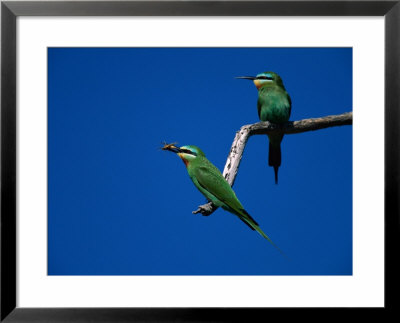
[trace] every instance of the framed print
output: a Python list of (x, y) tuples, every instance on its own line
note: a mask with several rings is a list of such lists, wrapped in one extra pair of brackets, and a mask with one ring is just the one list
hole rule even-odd
[(399, 44), (398, 25), (400, 8), (397, 1), (124, 1), (120, 2), (4, 1), (1, 6), (2, 31), (1, 38), (2, 75), (1, 88), (1, 320), (6, 322), (33, 321), (75, 322), (98, 321), (239, 321), (253, 315), (266, 315), (274, 311), (302, 312), (303, 308), (333, 312), (342, 309), (373, 309), (377, 316), (397, 308), (393, 292), (398, 286), (399, 217), (397, 205)]

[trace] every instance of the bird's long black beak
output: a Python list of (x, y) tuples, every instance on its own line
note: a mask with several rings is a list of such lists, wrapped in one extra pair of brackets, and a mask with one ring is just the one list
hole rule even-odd
[(238, 79), (241, 79), (254, 80), (256, 79), (256, 77), (250, 76), (241, 76), (237, 77), (234, 78)]
[(170, 148), (166, 150), (168, 150), (175, 153), (179, 153), (181, 151), (180, 148), (176, 147), (170, 147)]

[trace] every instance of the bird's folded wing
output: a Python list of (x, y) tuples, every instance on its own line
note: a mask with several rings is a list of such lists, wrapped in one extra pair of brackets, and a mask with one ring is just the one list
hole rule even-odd
[(259, 225), (244, 208), (240, 202), (237, 198), (233, 190), (229, 184), (224, 178), (218, 169), (210, 167), (198, 167), (195, 172), (195, 175), (198, 183), (203, 189), (207, 191), (214, 196), (220, 201), (224, 203), (229, 211), (235, 214), (246, 224), (253, 230)]
[(237, 198), (234, 192), (229, 184), (222, 175), (219, 170), (208, 165), (208, 167), (203, 167), (203, 166), (196, 168), (194, 173), (199, 184), (202, 188), (206, 190), (217, 198), (222, 202), (235, 211), (240, 212), (243, 208), (243, 207)]

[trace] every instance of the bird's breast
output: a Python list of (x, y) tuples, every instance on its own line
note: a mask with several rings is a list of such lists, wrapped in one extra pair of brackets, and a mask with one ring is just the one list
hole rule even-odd
[(282, 91), (271, 90), (267, 90), (263, 89), (259, 94), (258, 103), (259, 116), (261, 121), (269, 121), (273, 123), (282, 123), (288, 121), (290, 116), (290, 104), (289, 99), (287, 94)]

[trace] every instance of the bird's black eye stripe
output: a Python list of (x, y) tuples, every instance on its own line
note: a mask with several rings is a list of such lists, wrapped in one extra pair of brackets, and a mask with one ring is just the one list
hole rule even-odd
[(256, 78), (258, 79), (262, 79), (273, 80), (273, 78), (271, 77), (264, 76), (260, 76)]
[(186, 154), (191, 154), (195, 156), (196, 156), (198, 155), (194, 152), (190, 150), (186, 149), (181, 149), (181, 152), (188, 153)]

